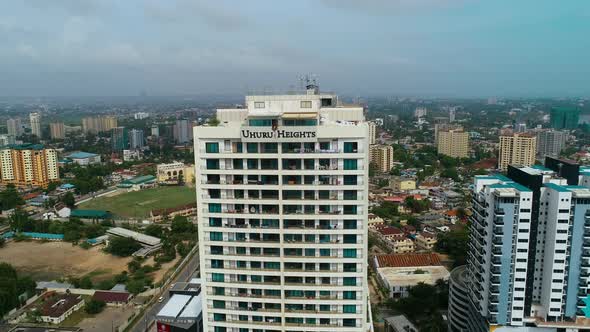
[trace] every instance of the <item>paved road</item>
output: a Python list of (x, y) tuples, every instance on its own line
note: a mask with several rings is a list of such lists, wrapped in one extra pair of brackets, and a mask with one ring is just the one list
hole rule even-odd
[(162, 296), (164, 299), (161, 303), (155, 302), (150, 308), (146, 310), (142, 318), (138, 322), (138, 324), (130, 331), (135, 332), (145, 332), (149, 330), (147, 327), (151, 326), (154, 320), (155, 315), (158, 313), (167, 301), (169, 297), (168, 293), (168, 289), (172, 283), (179, 282), (186, 282), (193, 278), (197, 276), (199, 271), (199, 256), (197, 252), (188, 262), (185, 266), (180, 272), (164, 290), (163, 294), (159, 295), (156, 295), (156, 297)]

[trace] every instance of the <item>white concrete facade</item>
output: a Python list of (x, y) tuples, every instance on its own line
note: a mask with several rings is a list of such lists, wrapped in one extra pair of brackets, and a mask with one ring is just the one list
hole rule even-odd
[(288, 331), (368, 331), (367, 238), (368, 187), (368, 127), (364, 121), (362, 107), (340, 107), (334, 94), (320, 94), (313, 87), (305, 95), (246, 96), (246, 109), (218, 110), (219, 127), (202, 126), (194, 130), (195, 166), (201, 271), (203, 282), (203, 316), (205, 332)]

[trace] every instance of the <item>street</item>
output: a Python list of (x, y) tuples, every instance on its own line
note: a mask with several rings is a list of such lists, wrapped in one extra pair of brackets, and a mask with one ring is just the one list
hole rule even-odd
[(199, 256), (198, 251), (191, 258), (185, 266), (175, 278), (169, 283), (163, 286), (161, 293), (154, 296), (156, 298), (162, 297), (165, 299), (161, 302), (154, 302), (150, 308), (146, 310), (141, 318), (137, 321), (137, 325), (129, 331), (138, 332), (144, 332), (149, 331), (149, 328), (153, 323), (155, 315), (160, 311), (169, 298), (168, 293), (169, 286), (177, 282), (187, 282), (198, 275), (199, 271)]

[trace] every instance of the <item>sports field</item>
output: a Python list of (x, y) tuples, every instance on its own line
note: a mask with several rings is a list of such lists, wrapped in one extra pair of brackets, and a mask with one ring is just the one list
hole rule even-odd
[(144, 218), (149, 217), (150, 211), (154, 209), (171, 208), (190, 203), (195, 202), (195, 193), (194, 188), (190, 188), (183, 186), (171, 186), (167, 187), (160, 187), (133, 192), (127, 192), (112, 196), (103, 196), (78, 205), (80, 209), (91, 209), (106, 210), (118, 217), (125, 218)]

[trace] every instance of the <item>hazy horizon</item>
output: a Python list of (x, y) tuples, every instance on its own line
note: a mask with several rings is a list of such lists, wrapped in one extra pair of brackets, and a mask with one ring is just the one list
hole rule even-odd
[(590, 46), (584, 42), (590, 29), (590, 5), (582, 0), (559, 3), (547, 0), (499, 1), (455, 0), (310, 0), (286, 3), (267, 0), (240, 1), (142, 0), (119, 1), (111, 0), (25, 0), (0, 4), (0, 97), (132, 97), (144, 92), (153, 97), (192, 96), (223, 96), (238, 97), (252, 91), (278, 91), (298, 88), (300, 76), (311, 73), (316, 75), (322, 89), (336, 92), (341, 95), (371, 97), (481, 98), (578, 97), (590, 96)]

